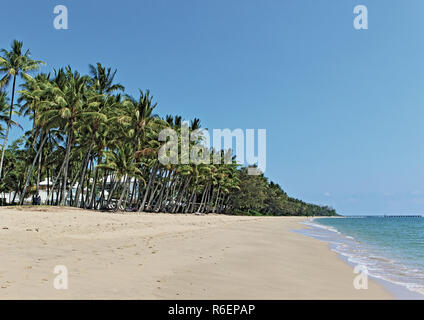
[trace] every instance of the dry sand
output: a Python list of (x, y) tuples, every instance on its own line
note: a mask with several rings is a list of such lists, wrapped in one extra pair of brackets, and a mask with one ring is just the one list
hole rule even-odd
[[(306, 227), (299, 223), (304, 218), (268, 217), (242, 217), (215, 215), (202, 216), (158, 214), (117, 214), (93, 212), (66, 208), (0, 208), (0, 299), (391, 299), (391, 295), (376, 282), (369, 281), (369, 290), (357, 290), (352, 286), (355, 275), (352, 268), (340, 259), (329, 249), (327, 244), (290, 231)], [(52, 286), (57, 275), (53, 272), (56, 265), (63, 265), (68, 268), (68, 290), (57, 290)]]

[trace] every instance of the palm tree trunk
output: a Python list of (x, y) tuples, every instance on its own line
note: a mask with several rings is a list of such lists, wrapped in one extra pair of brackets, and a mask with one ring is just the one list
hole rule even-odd
[(210, 183), (209, 187), (208, 191), (207, 191), (205, 199), (204, 204), (203, 212), (206, 213), (210, 212), (209, 211), (211, 198), (211, 194), (212, 194), (213, 194), (213, 190), (212, 193), (211, 192), (212, 186)]
[[(47, 176), (47, 193), (48, 195), (50, 191), (49, 184), (50, 180), (49, 173), (49, 169), (47, 166), (46, 170)], [(49, 200), (47, 196), (46, 201), (47, 199), (47, 204), (49, 204)]]
[[(71, 121), (70, 128), (68, 131), (67, 142), (67, 147), (65, 157), (64, 178), (64, 182), (62, 188), (62, 192), (61, 197), (60, 206), (64, 206), (66, 204), (67, 192), (67, 186), (68, 172), (70, 155), (71, 147), (72, 140), (73, 128), (72, 122)], [(72, 188), (72, 186), (69, 187)]]
[[(160, 185), (160, 182), (158, 181), (152, 192), (151, 192), (149, 200), (147, 204), (147, 208), (150, 209), (152, 202), (157, 191)], [(162, 176), (162, 170), (160, 170), (158, 175), (156, 175), (154, 176), (154, 180), (158, 180), (158, 177)]]
[(132, 204), (133, 202), (134, 197), (137, 186), (138, 182), (139, 183), (137, 179), (134, 179), (133, 188), (131, 194), (130, 200), (129, 203)]
[(29, 184), (30, 179), (32, 175), (33, 170), (38, 157), (39, 157), (44, 144), (47, 139), (48, 136), (46, 134), (41, 144), (34, 159), (27, 176), (24, 188), (20, 198), (20, 205), (23, 205), (24, 200), (26, 192), (26, 190)]
[(221, 205), (221, 212), (223, 213), (227, 213), (226, 206), (226, 200), (229, 196), (230, 195), (227, 195), (223, 196), (223, 197)]
[[(57, 182), (61, 175), (62, 174), (65, 163), (66, 162), (63, 162), (61, 167), (59, 171), (58, 170), (58, 174), (54, 181), (52, 185), (52, 187), (49, 193), (48, 192), (47, 201), (49, 198), (51, 192), (53, 197), (53, 195), (55, 186), (56, 186)], [(52, 196), (52, 201), (51, 201), (52, 203), (50, 204), (53, 204), (53, 198)], [(58, 188), (58, 194), (60, 189), (61, 188)]]
[(172, 211), (173, 213), (178, 212), (179, 208), (180, 208), (183, 197), (186, 192), (186, 190), (192, 178), (192, 176), (191, 176), (187, 178), (182, 191), (176, 203), (176, 207), (175, 205)]
[(215, 202), (213, 209), (213, 211), (211, 212), (216, 213), (217, 209), (218, 202), (220, 193), (220, 189), (221, 187), (219, 184), (216, 197)]
[(91, 158), (91, 160), (89, 162), (89, 169), (88, 167), (89, 173), (85, 175), (87, 176), (86, 182), (87, 188), (86, 186), (86, 191), (84, 201), (82, 207), (82, 208), (86, 209), (87, 208), (87, 204), (89, 199), (90, 189), (90, 172), (92, 172), (93, 168), (93, 158)]
[[(106, 169), (105, 172), (103, 176), (102, 190), (101, 191), (98, 203), (95, 204), (95, 209), (99, 208), (100, 205), (100, 208), (103, 208), (103, 203), (105, 196), (104, 192), (106, 188), (107, 180), (108, 173)], [(95, 198), (95, 195), (94, 196)]]
[(191, 213), (194, 212), (195, 207), (196, 193), (195, 188), (193, 188), (192, 194), (190, 196), (189, 200), (187, 213)]
[(158, 211), (161, 207), (161, 205), (163, 197), (164, 191), (166, 188), (169, 181), (170, 176), (171, 174), (171, 170), (169, 170), (168, 173), (167, 173), (164, 181), (159, 194), (158, 200), (156, 203), (153, 211)]
[(116, 188), (116, 186), (120, 183), (113, 181), (112, 183), (112, 179), (111, 177), (111, 182), (110, 195), (109, 193), (107, 201), (106, 206), (109, 207), (109, 205), (113, 197), (113, 194)]
[[(116, 210), (120, 210), (120, 207), (124, 198), (126, 191), (127, 193), (128, 186), (128, 182), (129, 176), (127, 175), (125, 179), (124, 184), (123, 190), (117, 204), (116, 209)], [(124, 209), (125, 211), (125, 208)]]
[(161, 186), (160, 182), (157, 182), (155, 187), (151, 193), (149, 199), (149, 200), (147, 204), (147, 209), (150, 210), (151, 210), (151, 206), (152, 206), (154, 202), (153, 200), (156, 199), (156, 194), (159, 188), (159, 186)]
[[(164, 211), (165, 209), (167, 200), (169, 193), (171, 189), (175, 183), (176, 177), (176, 175), (174, 175), (171, 181), (169, 187), (165, 186), (166, 190), (165, 196), (162, 198), (159, 204), (159, 211), (161, 211), (166, 212)], [(167, 183), (169, 182), (169, 179), (173, 172), (172, 170), (169, 175)]]
[(16, 75), (14, 75), (14, 77), (12, 89), (12, 96), (10, 108), (9, 119), (5, 136), (3, 145), (1, 158), (0, 163), (0, 181), (2, 178), (2, 173), (4, 158), (5, 151), (7, 143), (9, 133), (10, 129), (12, 116), (13, 112), (13, 108), (15, 92), (16, 79)]
[(204, 199), (205, 201), (205, 196), (210, 184), (208, 183), (205, 187), (205, 188), (202, 195), (201, 201), (199, 207), (197, 211), (197, 213), (201, 213), (201, 208), (202, 210)]
[(39, 192), (39, 188), (41, 175), (42, 163), (42, 156), (43, 154), (42, 151), (39, 157), (38, 164), (37, 176), (36, 189), (36, 193), (38, 196)]
[(107, 201), (109, 202), (112, 198), (113, 197), (113, 193), (112, 190), (114, 191), (116, 187), (118, 184), (118, 182), (115, 182), (115, 177), (114, 173), (111, 173), (110, 178), (110, 193), (108, 195)]
[(94, 178), (93, 185), (90, 194), (90, 200), (88, 208), (91, 209), (93, 207), (95, 199), (95, 192), (98, 176), (98, 166), (95, 167)]
[[(65, 199), (67, 199), (69, 194), (70, 197), (70, 206), (72, 206), (73, 202), (74, 202), (72, 188), (73, 190), (73, 187), (77, 181), (79, 175), (82, 168), (81, 168), (76, 172), (75, 176), (71, 182), (69, 190), (66, 191), (65, 195)], [(72, 178), (72, 173), (71, 176)]]
[[(37, 177), (36, 190), (36, 195), (40, 194), (39, 193), (39, 187), (41, 175), (42, 157), (43, 153), (42, 151), (39, 156), (38, 165)], [(38, 147), (42, 150), (43, 148), (42, 146)], [(41, 141), (43, 138), (43, 134), (41, 137)], [(48, 138), (48, 136), (46, 133), (46, 137)]]
[(62, 192), (62, 188), (63, 180), (62, 178), (59, 182), (59, 187), (57, 192), (56, 193), (56, 198), (55, 205), (57, 206), (59, 204), (59, 200)]
[(91, 152), (92, 148), (94, 144), (94, 135), (91, 141), (89, 149), (84, 159), (83, 164), (83, 169), (79, 183), (76, 194), (75, 199), (75, 207), (79, 207), (80, 201), (80, 195), (81, 195), (85, 177), (88, 165)]
[(17, 190), (15, 190), (11, 203), (13, 204), (15, 201), (17, 193)]
[(157, 165), (155, 164), (152, 169), (152, 171), (149, 177), (149, 179), (143, 198), (143, 200), (139, 209), (139, 212), (143, 212), (144, 211), (147, 198), (148, 194), (150, 190), (151, 184), (153, 183), (155, 175), (155, 173), (157, 170)]

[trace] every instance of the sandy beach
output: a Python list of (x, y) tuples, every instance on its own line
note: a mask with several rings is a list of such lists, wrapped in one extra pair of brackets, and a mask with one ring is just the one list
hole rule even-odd
[[(279, 217), (245, 217), (214, 215), (203, 216), (160, 214), (118, 214), (94, 212), (67, 208), (0, 208), (0, 299), (389, 299), (393, 297), (379, 284), (369, 279), (369, 290), (357, 290), (353, 287), (354, 271), (323, 243), (291, 231), (306, 227), (299, 223), (305, 218)], [(66, 266), (68, 273), (68, 290), (56, 290), (53, 285), (56, 275), (53, 269), (58, 265)]]

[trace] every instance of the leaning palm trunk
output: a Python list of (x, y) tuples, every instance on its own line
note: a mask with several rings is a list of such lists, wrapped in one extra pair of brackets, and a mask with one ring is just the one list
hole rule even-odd
[(64, 172), (64, 182), (62, 186), (62, 190), (61, 197), (60, 206), (64, 206), (66, 202), (67, 194), (67, 186), (68, 172), (70, 155), (72, 139), (73, 127), (71, 122), (70, 129), (68, 130), (67, 143), (67, 147), (64, 161), (65, 165), (63, 170)]
[(197, 213), (201, 213), (201, 212), (203, 205), (203, 201), (204, 203), (206, 193), (209, 187), (209, 183), (205, 186), (202, 196), (201, 201), (199, 207), (197, 211)]
[(160, 209), (163, 197), (164, 191), (166, 188), (169, 181), (170, 176), (171, 172), (172, 171), (168, 171), (168, 173), (166, 176), (161, 188), (158, 199), (157, 200), (155, 206), (153, 210), (155, 212), (159, 210)]
[(0, 163), (0, 179), (2, 179), (2, 173), (4, 158), (5, 151), (7, 143), (9, 133), (10, 129), (12, 116), (13, 112), (13, 108), (15, 91), (16, 77), (16, 75), (14, 75), (14, 77), (12, 89), (12, 97), (10, 107), (10, 111), (9, 116), (6, 133), (5, 134)]
[(169, 179), (172, 173), (172, 171), (170, 171), (167, 181), (165, 185), (166, 192), (164, 197), (160, 199), (159, 204), (159, 208), (158, 206), (159, 211), (162, 211), (166, 209), (166, 203), (168, 199), (169, 192), (175, 183), (176, 177), (176, 175), (174, 175), (169, 185), (169, 187), (167, 187), (167, 185), (169, 181)]
[[(62, 173), (65, 163), (66, 162), (63, 162), (61, 167), (59, 171), (58, 170), (58, 175), (57, 175), (47, 196), (47, 200), (48, 202), (51, 192), (53, 196), (54, 190), (55, 187)], [(53, 204), (53, 198), (52, 196), (52, 199), (51, 204)], [(59, 187), (58, 194), (60, 189)]]
[[(13, 204), (14, 203), (18, 192), (16, 191), (15, 190), (11, 203)], [(19, 189), (19, 186), (18, 187)]]
[(96, 194), (95, 193), (98, 176), (98, 166), (95, 167), (95, 168), (93, 185), (90, 194), (90, 200), (88, 208), (90, 209), (93, 208), (94, 203)]
[(213, 211), (211, 212), (216, 213), (217, 209), (218, 202), (220, 194), (220, 187), (221, 187), (219, 184), (216, 197), (215, 202), (213, 209)]
[(116, 209), (116, 210), (120, 210), (121, 205), (128, 188), (129, 183), (128, 185), (129, 176), (127, 175), (125, 178), (123, 185), (123, 190), (117, 204)]
[(205, 213), (209, 213), (210, 203), (211, 199), (211, 195), (213, 195), (213, 193), (211, 193), (212, 186), (210, 185), (205, 197), (204, 206), (203, 212)]
[(173, 202), (172, 206), (169, 211), (170, 213), (174, 213), (175, 210), (178, 205), (178, 201), (180, 197), (183, 192), (184, 187), (187, 179), (181, 178), (179, 182), (176, 183), (177, 186), (178, 184), (178, 190), (175, 191), (176, 188), (175, 187), (174, 192), (171, 193), (171, 196), (173, 200)]
[[(50, 190), (49, 182), (50, 184), (49, 170), (47, 166), (46, 170), (47, 178), (47, 194), (49, 194)], [(49, 199), (47, 197), (46, 201), (47, 199), (47, 204), (49, 203)]]
[(193, 213), (195, 208), (195, 203), (197, 196), (195, 188), (193, 188), (193, 190), (190, 196), (189, 200), (187, 213)]
[(191, 176), (187, 178), (182, 191), (173, 209), (172, 208), (172, 213), (178, 212), (179, 208), (180, 208), (183, 197), (186, 192), (186, 190), (192, 178), (192, 176)]
[[(150, 209), (152, 204), (153, 199), (154, 200), (156, 193), (158, 189), (161, 184), (160, 181), (157, 181), (156, 184), (156, 185), (152, 192), (151, 192), (149, 200), (147, 204), (147, 208)], [(160, 171), (159, 175), (156, 176), (155, 179), (158, 180), (158, 176), (159, 178), (162, 174), (162, 171)]]
[(228, 205), (229, 199), (230, 201), (230, 196), (228, 195), (224, 197), (222, 203), (222, 209), (224, 213), (227, 213)]
[[(137, 187), (138, 183), (139, 183), (137, 179), (134, 179), (133, 186), (130, 199), (129, 200), (129, 204), (132, 205), (133, 203), (133, 201)], [(129, 192), (126, 200), (126, 202), (128, 202), (128, 197), (130, 193)], [(131, 183), (130, 184), (131, 186)]]
[(176, 208), (173, 213), (176, 213), (181, 212), (181, 209), (183, 206), (184, 201), (187, 209), (188, 205), (189, 197), (188, 199), (189, 194), (189, 190), (187, 187), (182, 194), (177, 207)]
[(225, 194), (222, 195), (222, 200), (221, 198), (220, 203), (218, 213), (223, 213), (224, 208)]
[(77, 181), (78, 177), (80, 173), (81, 169), (79, 169), (76, 174), (73, 180), (71, 180), (71, 182), (69, 190), (66, 191), (65, 196), (66, 194), (65, 199), (67, 199), (69, 195), (70, 197), (70, 205), (72, 205), (73, 199), (72, 195), (73, 193), (72, 191), (73, 187)]
[[(43, 152), (41, 152), (39, 156), (38, 165), (37, 178), (36, 189), (36, 193), (38, 196), (39, 192), (39, 188), (41, 175), (41, 170), (42, 160)], [(39, 148), (42, 150), (42, 149), (41, 145)], [(47, 134), (46, 137), (48, 137)]]
[[(82, 206), (81, 207), (85, 209), (87, 208), (88, 200), (89, 200), (90, 188), (90, 174), (87, 174), (86, 184), (87, 186), (86, 190), (85, 201), (84, 201)], [(89, 172), (92, 172), (93, 168), (93, 160), (92, 158), (90, 162), (89, 160)]]
[(27, 176), (24, 188), (21, 195), (20, 200), (20, 205), (24, 205), (23, 204), (25, 198), (26, 190), (29, 184), (30, 179), (32, 175), (33, 170), (38, 157), (39, 157), (43, 148), (44, 144), (47, 139), (48, 136), (46, 134), (41, 144), (33, 161)]
[(204, 206), (204, 211), (205, 213), (209, 213), (211, 200), (213, 194), (212, 185), (210, 185), (208, 191), (206, 195), (206, 198)]
[[(103, 175), (102, 188), (100, 194), (99, 201), (97, 202), (95, 202), (95, 209), (100, 208), (98, 207), (103, 208), (103, 204), (105, 197), (105, 192), (107, 181), (108, 171), (105, 170), (105, 172)], [(95, 198), (95, 193), (94, 196)]]
[(77, 190), (75, 198), (75, 207), (79, 207), (80, 201), (80, 196), (82, 192), (84, 181), (88, 165), (90, 157), (91, 151), (94, 145), (94, 136), (91, 141), (89, 149), (84, 159), (83, 164), (83, 169), (80, 180)]
[(149, 177), (149, 179), (143, 198), (143, 200), (140, 206), (139, 211), (140, 212), (144, 211), (147, 198), (149, 192), (152, 184), (155, 178), (155, 174), (157, 170), (157, 165), (155, 164), (152, 169), (152, 171)]
[(111, 186), (112, 186), (110, 190), (110, 194), (108, 195), (107, 204), (106, 202), (106, 207), (109, 207), (110, 203), (111, 202), (113, 197), (113, 193), (114, 193), (116, 188), (119, 184), (119, 182), (115, 182), (113, 178), (113, 183), (111, 178), (111, 184), (112, 182)]

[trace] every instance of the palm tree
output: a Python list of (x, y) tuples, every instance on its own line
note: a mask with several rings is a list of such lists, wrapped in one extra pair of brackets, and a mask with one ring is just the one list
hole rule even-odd
[[(109, 95), (116, 91), (123, 91), (125, 88), (120, 84), (115, 84), (114, 80), (117, 70), (112, 71), (111, 68), (105, 68), (99, 63), (97, 63), (95, 68), (93, 65), (89, 65), (91, 80), (91, 89), (94, 89), (97, 94), (96, 100), (99, 102), (92, 111), (98, 114), (94, 117), (91, 117), (91, 121), (86, 122), (89, 133), (89, 142), (88, 149), (84, 158), (83, 164), (83, 168), (80, 180), (75, 197), (75, 206), (78, 207), (80, 200), (80, 195), (83, 189), (83, 182), (85, 178), (87, 166), (91, 156), (92, 150), (95, 145), (95, 140), (101, 125), (105, 123), (110, 109), (114, 107), (120, 107), (120, 96), (114, 97)], [(93, 192), (95, 189), (96, 181), (93, 181)], [(83, 205), (85, 206), (87, 201), (83, 201)], [(92, 202), (91, 200), (89, 205), (91, 206)], [(95, 175), (95, 180), (98, 178)]]
[(97, 66), (89, 65), (90, 72), (90, 76), (92, 77), (94, 87), (99, 94), (110, 94), (116, 91), (123, 91), (126, 89), (120, 84), (115, 84), (114, 81), (115, 75), (116, 77), (117, 69), (112, 72), (111, 68), (107, 68), (103, 67), (99, 62), (95, 65)]
[(50, 84), (50, 74), (39, 73), (33, 78), (28, 78), (21, 86), (23, 90), (17, 91), (20, 95), (17, 102), (21, 104), (20, 112), (25, 116), (29, 116), (29, 118), (33, 120), (33, 129), (35, 125), (36, 112), (38, 108), (41, 101), (48, 99), (46, 95), (47, 91), (47, 88)]
[[(134, 162), (134, 154), (133, 150), (130, 145), (126, 144), (116, 145), (116, 148), (112, 151), (106, 151), (106, 158), (107, 160), (105, 164), (100, 164), (99, 167), (108, 169), (115, 172), (117, 183), (122, 186), (122, 192), (120, 197), (116, 206), (116, 210), (120, 210), (122, 202), (130, 184), (132, 179), (136, 177), (141, 178), (141, 171), (137, 167), (137, 166)], [(115, 187), (111, 191), (113, 194)]]
[(60, 70), (56, 74), (56, 79), (47, 90), (52, 98), (40, 103), (39, 121), (45, 124), (57, 121), (57, 125), (66, 132), (66, 148), (63, 169), (63, 181), (60, 205), (65, 205), (67, 191), (69, 167), (69, 163), (71, 152), (71, 148), (75, 141), (75, 131), (81, 123), (90, 117), (104, 117), (97, 112), (89, 110), (90, 108), (99, 104), (96, 100), (97, 96), (94, 90), (89, 90), (88, 86), (90, 79), (86, 76), (82, 76), (77, 72), (72, 72), (72, 68), (68, 67), (64, 70)]
[[(41, 175), (41, 171), (43, 148), (45, 142), (48, 138), (48, 130), (36, 125), (36, 113), (39, 106), (40, 102), (47, 99), (46, 90), (50, 84), (50, 74), (39, 73), (33, 78), (29, 78), (20, 86), (24, 89), (17, 92), (20, 94), (18, 101), (21, 105), (20, 112), (25, 116), (29, 116), (29, 118), (33, 120), (31, 133), (31, 137), (33, 148), (37, 143), (37, 139), (38, 135), (40, 138), (37, 146), (36, 157), (38, 156), (38, 160), (37, 181), (35, 194), (39, 194), (39, 187)], [(28, 183), (32, 173), (33, 167), (32, 165), (28, 175), (27, 181)], [(25, 195), (27, 184), (26, 184), (22, 195)], [(23, 203), (23, 197), (21, 197), (21, 203)]]
[(2, 177), (2, 171), (4, 158), (4, 154), (7, 143), (12, 118), (15, 94), (16, 79), (19, 76), (25, 79), (31, 78), (28, 72), (39, 69), (40, 65), (45, 63), (41, 61), (30, 59), (30, 52), (28, 49), (24, 54), (22, 50), (23, 42), (13, 40), (11, 51), (3, 49), (0, 51), (3, 55), (0, 59), (0, 74), (4, 73), (5, 74), (0, 80), (0, 89), (1, 89), (8, 85), (13, 77), (11, 105), (10, 105), (9, 120), (4, 138), (0, 163), (0, 180)]
[[(0, 92), (0, 134), (4, 139), (4, 132), (3, 134), (4, 129), (1, 125), (1, 123), (5, 123), (6, 125), (15, 126), (22, 128), (18, 123), (10, 119), (10, 105), (8, 102), (7, 94), (5, 92), (1, 91)], [(17, 111), (13, 111), (13, 114), (20, 115), (20, 112)]]
[(9, 120), (8, 113), (10, 109), (10, 105), (9, 105), (7, 96), (5, 92), (0, 92), (0, 133), (4, 138), (4, 129), (1, 125), (1, 123), (6, 123), (6, 126)]
[(128, 96), (123, 106), (127, 108), (123, 109), (123, 114), (118, 121), (125, 125), (127, 125), (129, 129), (128, 134), (130, 139), (135, 139), (136, 147), (137, 151), (141, 151), (143, 141), (147, 130), (154, 130), (154, 128), (163, 127), (164, 123), (159, 118), (156, 114), (153, 114), (154, 109), (157, 107), (157, 103), (153, 103), (153, 99), (148, 89), (145, 94), (142, 90), (139, 90), (140, 98), (137, 100), (132, 97)]
[[(160, 146), (160, 144), (157, 140), (158, 132), (168, 125), (155, 114), (153, 112), (157, 105), (158, 104), (153, 102), (153, 98), (147, 89), (146, 93), (139, 89), (140, 98), (137, 100), (132, 97), (127, 96), (123, 104), (122, 115), (118, 117), (118, 123), (122, 124), (122, 128), (125, 132), (124, 136), (127, 142), (133, 144), (135, 149), (135, 154), (133, 158), (134, 164), (139, 157), (154, 154)], [(147, 198), (147, 194), (149, 191), (152, 184), (152, 180), (156, 177), (152, 173), (149, 177), (143, 200), (141, 201), (140, 211), (143, 211)], [(157, 165), (153, 163), (152, 171), (156, 171)]]

